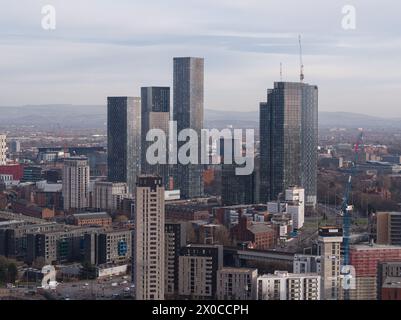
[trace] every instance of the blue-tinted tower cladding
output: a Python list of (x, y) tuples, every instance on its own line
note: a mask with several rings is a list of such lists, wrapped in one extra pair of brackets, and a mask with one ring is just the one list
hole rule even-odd
[(267, 95), (267, 102), (260, 104), (260, 199), (264, 202), (274, 200), (289, 186), (294, 185), (303, 187), (305, 191), (306, 204), (314, 206), (316, 202), (317, 159), (318, 137), (318, 90), (317, 86), (302, 83), (276, 82), (273, 89), (269, 89)]
[(140, 174), (141, 166), (141, 105), (140, 98), (136, 97), (108, 97), (107, 116), (108, 155), (107, 163), (108, 165), (108, 180), (112, 182), (127, 182), (129, 193), (133, 193), (136, 181), (136, 177)]
[[(204, 58), (183, 57), (178, 58), (174, 58), (174, 93), (173, 118), (177, 123), (177, 127), (178, 133), (182, 130), (191, 128), (196, 131), (200, 139), (203, 127), (204, 115)], [(194, 164), (182, 165), (178, 164), (175, 168), (174, 180), (175, 188), (180, 189), (182, 198), (188, 198), (199, 197), (203, 195), (204, 188), (203, 181), (203, 169), (201, 164)], [(198, 158), (200, 158), (200, 140), (198, 144)], [(184, 144), (184, 142), (179, 142), (178, 147)]]

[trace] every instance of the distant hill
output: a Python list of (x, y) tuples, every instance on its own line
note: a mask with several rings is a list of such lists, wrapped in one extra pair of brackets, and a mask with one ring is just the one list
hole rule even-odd
[(14, 125), (27, 126), (46, 126), (51, 128), (56, 127), (85, 128), (99, 128), (105, 126), (106, 120), (106, 106), (90, 105), (28, 105), (26, 106), (4, 107), (0, 107), (0, 126)]
[(346, 112), (319, 112), (319, 127), (332, 127), (355, 128), (360, 128), (358, 127), (367, 128), (401, 128), (401, 118), (385, 118), (356, 113)]
[[(50, 128), (66, 127), (71, 128), (101, 128), (106, 126), (106, 106), (98, 105), (61, 105), (33, 105), (9, 107), (0, 107), (0, 127), (5, 127), (10, 125), (25, 126), (46, 126)], [(333, 127), (356, 128), (360, 127), (367, 128), (401, 128), (401, 119), (397, 118), (393, 119), (376, 117), (362, 114), (343, 112), (319, 112), (319, 126), (323, 128), (328, 127)], [(205, 109), (205, 127), (212, 128), (223, 128), (230, 125), (234, 127), (245, 128), (258, 128), (259, 124), (259, 111), (248, 111), (242, 112)]]

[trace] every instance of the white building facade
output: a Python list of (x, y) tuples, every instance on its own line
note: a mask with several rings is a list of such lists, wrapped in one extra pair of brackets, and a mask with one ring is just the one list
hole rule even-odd
[(321, 300), (321, 279), (320, 275), (315, 273), (311, 274), (295, 274), (284, 271), (277, 271), (273, 274), (262, 275), (257, 278), (257, 296), (258, 300)]
[(89, 207), (89, 190), (90, 170), (87, 158), (79, 157), (75, 157), (73, 158), (68, 158), (64, 160), (63, 174), (62, 187), (62, 191), (64, 206), (64, 210), (81, 210)]

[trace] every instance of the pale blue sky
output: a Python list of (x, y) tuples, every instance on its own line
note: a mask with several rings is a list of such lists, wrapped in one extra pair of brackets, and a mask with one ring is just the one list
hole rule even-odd
[[(75, 104), (104, 104), (108, 95), (139, 95), (141, 86), (158, 85), (172, 85), (172, 57), (177, 56), (205, 56), (205, 108), (228, 110), (257, 110), (259, 102), (265, 100), (265, 92), (279, 77), (279, 64), (283, 62), (283, 80), (297, 81), (299, 72), (298, 33), (302, 33), (306, 82), (318, 85), (320, 90), (320, 111), (350, 111), (375, 115), (401, 117), (401, 2), (394, 0), (329, 0), (282, 0), (278, 1), (256, 0), (152, 0), (145, 1), (127, 0), (0, 0), (0, 105), (68, 103)], [(57, 30), (47, 32), (41, 28), (41, 7), (46, 4), (54, 4), (57, 14)], [(356, 30), (345, 30), (341, 28), (342, 7), (347, 4), (355, 5), (357, 24)]]

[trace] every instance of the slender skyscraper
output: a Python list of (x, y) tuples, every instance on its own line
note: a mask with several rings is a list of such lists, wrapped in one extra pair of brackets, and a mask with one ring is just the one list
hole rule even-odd
[(4, 135), (0, 134), (0, 165), (5, 165), (6, 163), (6, 153), (7, 149), (6, 144), (6, 135)]
[(267, 102), (260, 104), (260, 183), (260, 199), (264, 202), (276, 199), (288, 186), (297, 185), (303, 187), (305, 191), (306, 205), (316, 205), (316, 193), (318, 130), (318, 87), (302, 83), (276, 82), (273, 89), (268, 90)]
[(148, 148), (153, 142), (146, 141), (146, 136), (151, 129), (158, 129), (163, 130), (166, 136), (166, 147), (162, 152), (167, 155), (167, 147), (169, 126), (170, 114), (170, 87), (141, 87), (141, 99), (142, 139), (142, 155), (141, 174), (155, 174), (160, 175), (163, 179), (164, 186), (168, 186), (169, 182), (169, 168), (168, 164), (150, 164), (146, 156)]
[[(201, 130), (203, 129), (204, 111), (204, 58), (182, 57), (179, 58), (174, 58), (174, 104), (173, 115), (174, 121), (177, 121), (177, 130), (179, 135), (181, 130), (187, 129), (191, 129), (195, 130), (199, 137), (198, 150), (198, 163), (200, 163), (200, 144)], [(187, 198), (199, 197), (203, 195), (203, 169), (201, 164), (190, 164), (186, 165), (178, 164), (175, 168), (175, 188), (180, 189), (182, 197)], [(178, 147), (184, 144), (186, 142), (179, 142)]]
[(88, 159), (84, 157), (72, 157), (64, 160), (63, 172), (62, 187), (62, 191), (64, 207), (64, 210), (81, 210), (89, 207), (89, 189), (90, 171), (88, 163)]
[(108, 180), (111, 182), (127, 182), (129, 193), (133, 193), (136, 181), (136, 177), (140, 174), (141, 162), (141, 105), (140, 98), (136, 97), (108, 97), (107, 124), (108, 146)]
[(138, 177), (136, 192), (136, 203), (134, 241), (133, 266), (134, 280), (137, 300), (164, 300), (165, 272), (165, 212), (164, 189), (161, 177), (148, 175), (142, 175)]

